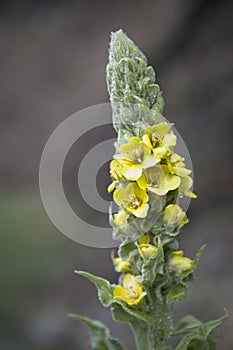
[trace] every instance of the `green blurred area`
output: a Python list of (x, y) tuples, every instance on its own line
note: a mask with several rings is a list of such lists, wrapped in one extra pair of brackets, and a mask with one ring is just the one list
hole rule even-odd
[[(0, 202), (1, 219), (1, 252), (0, 256), (1, 276), (0, 301), (0, 342), (1, 348), (10, 349), (42, 349), (72, 349), (78, 346), (83, 349), (88, 349), (88, 341), (78, 336), (84, 327), (77, 324), (72, 320), (68, 318), (67, 314), (82, 309), (88, 313), (97, 303), (94, 289), (89, 293), (83, 293), (87, 285), (74, 274), (76, 268), (89, 269), (96, 273), (102, 269), (111, 275), (113, 270), (110, 264), (109, 251), (101, 252), (94, 249), (81, 246), (65, 237), (57, 231), (48, 218), (43, 207), (38, 194), (29, 192), (2, 194)], [(108, 259), (109, 264), (107, 268), (102, 267)], [(91, 297), (91, 302), (89, 301), (86, 309), (85, 304)], [(104, 255), (106, 260), (102, 261)]]
[[(25, 344), (19, 331), (24, 329), (23, 323), (27, 321), (27, 316), (36, 311), (37, 307), (41, 302), (43, 291), (50, 282), (64, 273), (64, 266), (66, 265), (67, 254), (71, 254), (72, 242), (58, 235), (52, 224), (48, 220), (42, 207), (39, 197), (31, 193), (15, 193), (1, 196), (0, 206), (1, 216), (1, 252), (0, 259), (1, 271), (0, 308), (1, 336), (2, 348), (5, 346), (10, 349), (17, 345), (17, 349), (24, 349)], [(80, 249), (76, 247), (76, 254)]]
[(32, 290), (38, 290), (40, 286), (48, 280), (60, 267), (65, 260), (70, 241), (58, 240), (54, 228), (46, 219), (39, 198), (32, 194), (21, 193), (21, 194), (6, 195), (1, 197), (0, 208), (2, 217), (1, 228), (1, 241), (2, 251), (0, 256), (2, 269), (1, 276), (2, 287), (0, 291), (1, 301), (10, 300), (9, 303), (1, 303), (1, 313), (2, 319), (7, 326), (10, 323), (19, 322), (24, 309), (28, 309), (35, 301)]

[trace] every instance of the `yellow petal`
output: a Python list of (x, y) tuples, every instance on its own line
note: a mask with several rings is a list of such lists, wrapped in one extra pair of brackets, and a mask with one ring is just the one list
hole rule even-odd
[(110, 173), (113, 178), (117, 180), (120, 176), (121, 179), (122, 175), (122, 172), (123, 166), (122, 162), (119, 161), (115, 159), (111, 161), (110, 166)]
[(157, 131), (160, 135), (164, 135), (168, 133), (169, 129), (169, 127), (168, 123), (164, 122), (163, 122), (161, 123), (160, 123), (156, 125), (153, 127), (153, 131)]
[(197, 195), (195, 194), (191, 191), (186, 191), (184, 194), (189, 197), (194, 199), (197, 198)]
[(147, 294), (146, 292), (142, 292), (138, 298), (133, 302), (130, 304), (128, 305), (138, 305)]
[(113, 191), (114, 190), (117, 183), (117, 181), (113, 181), (108, 187), (108, 191), (109, 193)]
[(160, 159), (154, 156), (147, 156), (143, 162), (142, 165), (143, 168), (148, 168), (153, 166), (160, 162)]
[(167, 194), (168, 190), (169, 189), (164, 188), (156, 187), (149, 186), (148, 189), (150, 191), (160, 196)]
[(164, 210), (163, 222), (167, 225), (174, 225), (179, 226), (179, 228), (183, 227), (189, 221), (185, 212), (183, 211), (182, 211), (181, 207), (175, 204), (169, 204), (171, 205), (167, 205)]
[(142, 257), (144, 260), (148, 260), (149, 259), (157, 254), (157, 250), (158, 250), (156, 246), (149, 244), (141, 244), (136, 246), (138, 246), (138, 248), (139, 252)]
[(114, 292), (114, 298), (116, 299), (120, 299), (127, 303), (129, 305), (136, 305), (142, 301), (146, 294), (146, 292), (143, 292), (140, 284), (137, 280), (135, 276), (131, 274), (125, 274), (123, 278), (123, 287), (119, 285), (115, 287)]
[(129, 262), (122, 259), (122, 258), (119, 257), (114, 259), (114, 263), (115, 267), (118, 272), (124, 272), (129, 271), (131, 267)]
[(125, 274), (122, 281), (123, 283), (123, 287), (127, 290), (132, 289), (136, 291), (137, 291), (138, 294), (140, 294), (142, 293), (142, 289), (141, 285), (138, 281), (134, 275), (127, 273), (129, 274)]
[(166, 174), (165, 177), (165, 185), (166, 189), (170, 190), (168, 191), (178, 188), (181, 182), (180, 177), (176, 175), (168, 174)]
[(183, 191), (184, 192), (188, 190), (192, 187), (193, 183), (193, 181), (191, 177), (187, 176), (186, 176), (182, 178), (180, 187), (180, 191)]
[(125, 290), (122, 286), (118, 285), (117, 285), (114, 290), (114, 298), (116, 299), (120, 299), (126, 302), (127, 304), (129, 299), (130, 299), (130, 295), (129, 291)]
[(141, 244), (148, 244), (150, 240), (150, 239), (149, 235), (142, 235), (144, 236), (140, 237), (139, 242)]
[(136, 183), (131, 184), (133, 185), (133, 189), (136, 196), (138, 198), (143, 202), (147, 202), (149, 198), (146, 192), (147, 191), (142, 190)]
[(118, 213), (114, 214), (114, 223), (118, 226), (123, 226), (127, 223), (127, 219), (129, 215), (123, 210), (120, 210)]
[(174, 251), (171, 255), (169, 262), (169, 265), (173, 268), (179, 272), (189, 270), (192, 266), (193, 262), (191, 259), (184, 257), (183, 256), (183, 251)]
[(186, 176), (181, 178), (181, 183), (179, 189), (179, 191), (183, 193), (187, 196), (191, 198), (195, 198), (197, 197), (190, 189), (192, 186), (193, 182), (192, 178), (188, 177), (190, 176)]
[(142, 168), (140, 166), (134, 165), (130, 165), (132, 166), (126, 166), (124, 170), (123, 169), (123, 174), (126, 179), (129, 180), (134, 181), (140, 178), (140, 177), (142, 173)]
[(168, 148), (169, 147), (163, 146), (159, 147), (157, 147), (153, 149), (153, 153), (155, 157), (162, 159), (165, 158), (169, 155), (170, 152)]
[(190, 174), (191, 174), (192, 171), (188, 169), (187, 169), (184, 167), (180, 167), (176, 166), (175, 168), (174, 166), (176, 174), (182, 177), (187, 176)]
[(143, 142), (148, 148), (152, 150), (153, 148), (149, 137), (148, 134), (144, 134), (146, 135), (143, 135), (142, 140)]
[(165, 135), (163, 139), (163, 145), (164, 143), (167, 147), (171, 147), (176, 145), (176, 139), (177, 139), (175, 135), (172, 133), (168, 133), (170, 134)]
[(146, 177), (144, 173), (143, 172), (141, 176), (137, 181), (137, 183), (139, 187), (143, 190), (146, 190), (147, 186), (147, 181)]
[(128, 197), (129, 199), (134, 193), (134, 189), (132, 184), (130, 183), (127, 187), (123, 188), (124, 187), (119, 188), (114, 192), (113, 197), (114, 201), (120, 206), (123, 205), (127, 205), (128, 201)]
[(135, 183), (131, 182), (124, 188), (118, 188), (114, 193), (113, 198), (116, 203), (120, 206), (124, 207), (130, 212), (136, 216), (141, 218), (146, 217), (149, 206), (145, 203), (147, 202), (149, 198), (146, 192), (139, 188), (139, 186)]
[(168, 166), (164, 165), (162, 165), (162, 169), (164, 173), (164, 179), (165, 183), (164, 186), (168, 191), (173, 190), (179, 187), (181, 183), (181, 180), (179, 176), (175, 175), (169, 173), (169, 169)]
[(134, 137), (136, 136), (132, 137), (128, 140), (131, 142), (135, 142), (140, 143), (141, 139), (138, 137)]
[(136, 210), (132, 210), (132, 212), (136, 217), (141, 218), (145, 218), (147, 215), (149, 207), (149, 206), (147, 203), (141, 206), (137, 209)]

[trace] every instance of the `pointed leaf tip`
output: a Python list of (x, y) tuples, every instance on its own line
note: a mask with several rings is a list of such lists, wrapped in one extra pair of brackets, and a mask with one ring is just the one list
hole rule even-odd
[(70, 316), (81, 321), (82, 322), (87, 325), (91, 333), (91, 346), (93, 350), (107, 350), (105, 349), (114, 350), (124, 350), (124, 348), (120, 342), (116, 339), (111, 336), (109, 330), (102, 322), (94, 320), (91, 319), (80, 315), (74, 314), (70, 314)]
[(93, 284), (94, 283), (97, 288), (98, 294), (99, 299), (104, 306), (106, 307), (110, 306), (113, 302), (114, 301), (113, 292), (114, 286), (111, 285), (108, 280), (105, 279), (97, 276), (95, 276), (87, 272), (81, 271), (75, 271), (75, 273), (79, 273), (78, 274), (83, 276), (90, 280)]

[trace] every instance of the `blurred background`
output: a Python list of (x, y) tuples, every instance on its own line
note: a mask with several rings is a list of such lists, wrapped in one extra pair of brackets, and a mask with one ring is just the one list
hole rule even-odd
[(1, 87), (0, 99), (1, 117), (0, 122), (1, 146), (0, 155), (1, 173), (0, 220), (1, 224), (0, 265), (0, 349), (16, 350), (90, 350), (88, 333), (85, 326), (67, 317), (67, 313), (75, 312), (99, 319), (109, 325), (114, 336), (119, 337), (129, 350), (135, 349), (130, 331), (126, 325), (112, 322), (110, 312), (102, 307), (97, 300), (95, 287), (83, 278), (74, 275), (73, 270), (77, 268), (89, 271), (116, 282), (117, 276), (113, 269), (110, 257), (111, 250), (89, 248), (73, 242), (64, 236), (52, 225), (43, 208), (40, 197), (38, 183), (38, 170), (41, 154), (46, 141), (57, 125), (70, 115), (83, 108), (108, 101), (105, 78), (110, 32), (122, 28), (137, 43), (157, 71), (157, 80), (162, 88), (166, 103), (165, 116), (173, 122), (185, 141), (192, 157), (195, 180), (194, 189), (198, 196), (189, 209), (190, 224), (184, 229), (180, 237), (181, 245), (187, 256), (193, 257), (200, 246), (206, 243), (206, 249), (196, 273), (196, 280), (190, 284), (187, 300), (175, 304), (174, 312), (176, 320), (189, 313), (205, 321), (222, 316), (224, 307), (229, 310), (230, 316), (216, 336), (221, 350), (231, 350), (233, 346), (232, 322), (233, 300), (233, 256), (232, 213), (233, 205), (232, 168), (233, 86), (232, 82), (233, 52), (232, 37), (233, 1), (199, 0), (145, 0), (141, 2), (131, 1), (65, 1), (1, 0), (0, 5)]

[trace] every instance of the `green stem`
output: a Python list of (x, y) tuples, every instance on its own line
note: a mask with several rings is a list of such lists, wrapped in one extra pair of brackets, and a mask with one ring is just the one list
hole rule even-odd
[(135, 340), (137, 346), (137, 350), (154, 350), (153, 345), (151, 342), (150, 336), (150, 332), (151, 332), (150, 328), (146, 326), (146, 324), (142, 322), (134, 322), (136, 323), (131, 323), (131, 326), (134, 334)]
[(171, 309), (171, 303), (167, 300), (167, 296), (160, 297), (162, 298), (157, 299), (155, 294), (153, 297), (154, 302), (153, 303), (152, 316), (154, 320), (153, 329), (151, 333), (152, 343), (153, 341), (154, 350), (159, 350), (164, 349), (166, 340), (168, 339), (170, 335), (172, 330)]
[(152, 309), (150, 313), (150, 316), (154, 321), (152, 325), (148, 325), (143, 322), (136, 322), (131, 325), (133, 329), (134, 334), (137, 347), (138, 350), (162, 350), (166, 348), (165, 342), (169, 337), (171, 333), (172, 329), (171, 312), (171, 303), (167, 303), (167, 298), (165, 297), (160, 300), (154, 296), (154, 300)]

